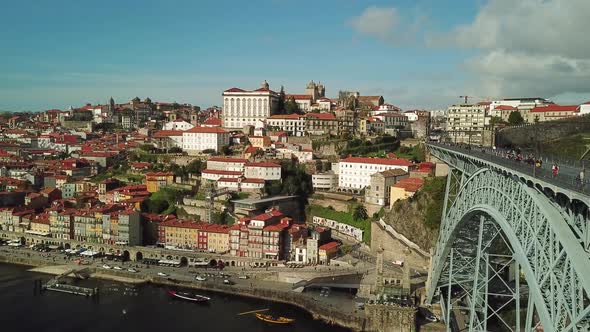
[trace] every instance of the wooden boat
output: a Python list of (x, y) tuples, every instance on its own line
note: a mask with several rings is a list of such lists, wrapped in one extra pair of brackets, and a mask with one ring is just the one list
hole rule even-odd
[(276, 324), (289, 324), (296, 320), (284, 317), (280, 317), (276, 318), (270, 315), (260, 314), (262, 313), (256, 313), (255, 315), (258, 319), (263, 321), (266, 322)]
[(208, 297), (196, 294), (189, 294), (191, 293), (172, 291), (168, 291), (169, 294), (174, 297), (189, 301), (196, 302), (205, 302), (210, 300), (210, 298)]

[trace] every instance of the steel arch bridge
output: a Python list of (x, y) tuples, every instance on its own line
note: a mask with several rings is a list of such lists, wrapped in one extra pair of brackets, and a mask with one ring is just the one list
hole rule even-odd
[(460, 148), (436, 144), (428, 144), (429, 154), (450, 165), (443, 211), (443, 219), (429, 275), (427, 297), (428, 303), (439, 302), (447, 330), (492, 331), (590, 331), (590, 216), (588, 209), (590, 198), (582, 193), (563, 188), (547, 179), (537, 178), (507, 165), (502, 160)]

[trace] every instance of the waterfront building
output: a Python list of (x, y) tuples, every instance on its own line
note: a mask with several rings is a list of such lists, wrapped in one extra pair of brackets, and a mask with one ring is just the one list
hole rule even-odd
[(360, 190), (370, 185), (371, 175), (388, 170), (395, 169), (399, 169), (408, 172), (416, 168), (416, 165), (405, 159), (370, 158), (362, 157), (347, 157), (347, 158), (340, 160), (338, 168), (339, 172), (339, 180), (338, 178), (339, 187), (346, 190)]
[(224, 128), (242, 129), (246, 126), (255, 126), (257, 121), (263, 121), (278, 111), (279, 94), (269, 89), (268, 83), (264, 81), (259, 89), (249, 91), (238, 88), (231, 88), (223, 92), (223, 114), (222, 119)]
[(118, 235), (116, 244), (122, 244), (132, 246), (137, 246), (142, 244), (142, 233), (141, 220), (139, 212), (132, 210), (127, 210), (119, 212), (118, 229)]
[(339, 243), (335, 241), (334, 241), (321, 245), (318, 249), (318, 259), (320, 264), (329, 264), (330, 260), (337, 255), (339, 248)]
[(168, 220), (159, 224), (161, 234), (159, 241), (162, 244), (168, 247), (172, 247), (182, 249), (189, 249), (196, 250), (199, 248), (198, 243), (199, 224), (193, 221), (181, 220)]
[(263, 248), (264, 258), (269, 259), (282, 260), (289, 256), (285, 245), (287, 241), (288, 230), (292, 222), (291, 218), (286, 217), (281, 219), (279, 223), (277, 224), (265, 226), (263, 229)]
[(249, 220), (248, 229), (248, 241), (246, 253), (247, 253), (247, 257), (260, 258), (265, 258), (264, 251), (264, 236), (263, 231), (264, 227), (278, 223), (283, 216), (282, 212), (272, 209), (267, 212), (254, 217)]

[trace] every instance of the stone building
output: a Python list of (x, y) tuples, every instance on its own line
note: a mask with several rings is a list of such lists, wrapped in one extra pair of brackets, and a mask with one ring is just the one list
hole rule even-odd
[(370, 186), (366, 189), (365, 201), (368, 203), (384, 206), (389, 205), (390, 197), (390, 188), (401, 179), (409, 177), (409, 173), (400, 169), (390, 169), (382, 172), (374, 173), (370, 178)]

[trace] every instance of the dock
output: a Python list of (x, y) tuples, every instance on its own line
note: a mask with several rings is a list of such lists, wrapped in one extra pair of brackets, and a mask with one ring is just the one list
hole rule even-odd
[(99, 293), (98, 288), (93, 288), (70, 285), (65, 283), (61, 283), (60, 279), (73, 273), (76, 277), (80, 277), (77, 275), (83, 273), (85, 269), (70, 269), (59, 275), (58, 275), (40, 287), (40, 290), (43, 291), (47, 290), (66, 293), (83, 296), (90, 297), (96, 296)]
[(47, 284), (43, 286), (43, 290), (47, 290), (60, 292), (89, 297), (94, 296), (98, 294), (98, 288), (90, 288), (64, 284), (54, 283), (56, 284)]

